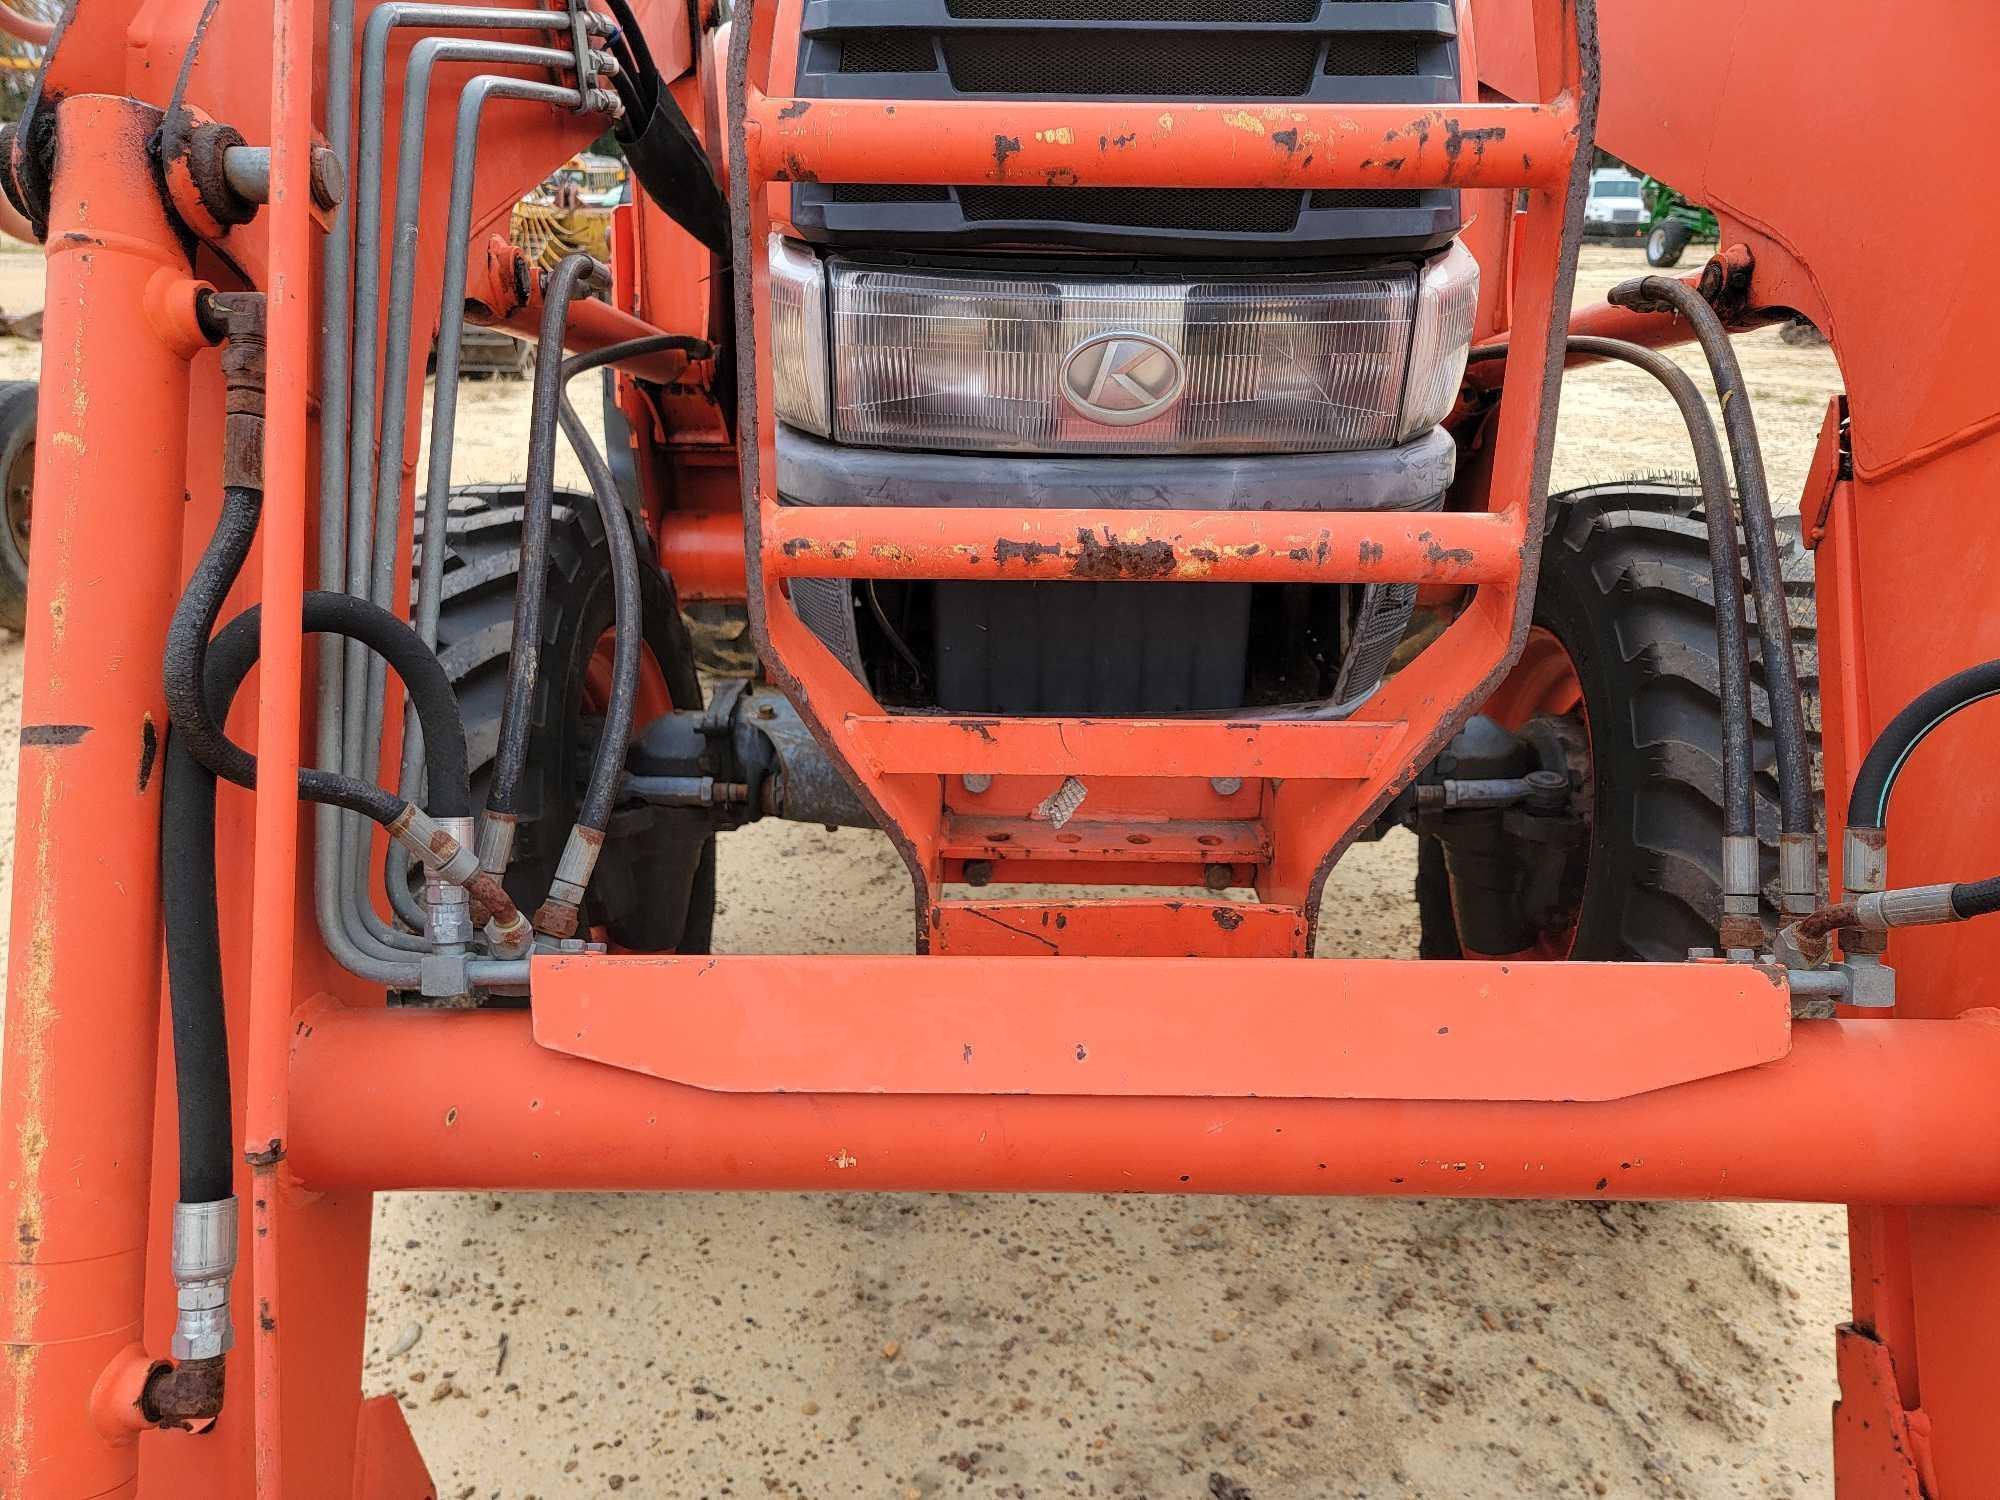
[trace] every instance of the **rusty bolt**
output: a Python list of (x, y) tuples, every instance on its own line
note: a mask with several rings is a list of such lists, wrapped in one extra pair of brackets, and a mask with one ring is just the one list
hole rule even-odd
[(983, 773), (964, 773), (961, 778), (964, 790), (973, 795), (981, 795), (990, 790), (993, 779), (991, 775)]
[(989, 860), (976, 859), (966, 861), (964, 868), (964, 877), (967, 884), (974, 887), (983, 887), (989, 885), (993, 879), (994, 869), (993, 862)]
[(760, 720), (773, 720), (776, 716), (776, 712), (773, 706), (767, 703), (757, 705), (755, 709), (755, 717)]
[(1234, 881), (1233, 867), (1225, 864), (1208, 864), (1204, 870), (1204, 881), (1206, 888), (1213, 892), (1221, 892), (1230, 888)]
[(1215, 794), (1222, 797), (1231, 797), (1239, 793), (1243, 787), (1243, 780), (1239, 777), (1211, 777), (1210, 785)]

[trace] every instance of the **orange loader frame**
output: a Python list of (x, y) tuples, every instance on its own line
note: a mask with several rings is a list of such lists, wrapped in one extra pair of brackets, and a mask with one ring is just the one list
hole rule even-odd
[[(636, 5), (715, 151), (728, 136), (744, 395), (737, 454), (707, 431), (679, 458), (719, 476), (653, 517), (666, 559), (691, 558), (702, 598), (730, 595), (732, 536), (764, 663), (903, 853), (916, 884), (917, 957), (538, 957), (527, 1010), (392, 1010), (321, 950), (301, 858), (313, 831), (291, 790), (313, 711), (299, 622), (316, 510), (317, 123), (325, 118), (326, 4), (276, 0), (254, 27), (201, 0), (82, 4), (57, 28), (38, 106), (52, 121), (47, 306), (0, 1133), (6, 1357), (0, 1368), (0, 1494), (426, 1497), (434, 1493), (395, 1400), (359, 1396), (372, 1193), (396, 1188), (1034, 1190), (1835, 1201), (1851, 1205), (1855, 1321), (1839, 1330), (1834, 1452), (1842, 1500), (1996, 1494), (2000, 1425), (1990, 1421), (2000, 1305), (2000, 1015), (1976, 927), (1898, 936), (1899, 1009), (1795, 1024), (1784, 971), (1736, 964), (1306, 962), (1327, 874), (1349, 843), (1503, 682), (1528, 636), (1584, 187), (1597, 140), (1716, 209), (1745, 327), (1761, 308), (1799, 309), (1829, 333), (1847, 379), (1802, 503), (1818, 552), (1829, 830), (1871, 733), (1921, 686), (2000, 649), (1987, 497), (2000, 491), (2000, 307), (1963, 264), (1962, 188), (2000, 17), (1960, 19), (1950, 47), (1862, 0), (1689, 0), (1665, 26), (1633, 0), (1581, 0), (1462, 0), (1462, 47), (1479, 95), (1456, 107), (841, 102), (789, 98), (777, 0), (738, 3), (728, 80), (679, 2)], [(790, 509), (777, 506), (766, 245), (789, 179), (854, 182), (1461, 188), (1486, 280), (1480, 336), (1514, 334), (1502, 397), (1444, 514), (1421, 517), (1264, 513)], [(1391, 581), (1468, 591), (1458, 618), (1349, 723), (916, 719), (884, 712), (792, 612), (786, 583), (804, 577)], [(222, 792), (224, 959), (245, 1205), (226, 1405), (205, 1434), (150, 1429), (138, 1397), (173, 1324), (166, 1241), (176, 1153), (161, 1018), (158, 665), (168, 617), (219, 503), (221, 376), (194, 309), (205, 286), (257, 286), (269, 299), (265, 523), (235, 606), (265, 603), (259, 676), (230, 727), (259, 757), (259, 790)], [(1977, 868), (2000, 823), (1976, 724), (1939, 738), (1907, 775), (1892, 828), (1900, 875), (1939, 880)], [(270, 146), (268, 206), (233, 230), (205, 222), (186, 172), (149, 154), (162, 112), (187, 107)], [(517, 327), (533, 307), (491, 305), (490, 230), (521, 190), (595, 133), (589, 121), (538, 106), (508, 115), (480, 155), (471, 296)], [(619, 297), (572, 333), (579, 348), (707, 316), (707, 298), (670, 283), (681, 233), (649, 210), (621, 254)], [(1029, 883), (1196, 883), (1219, 862), (1255, 901), (950, 896), (976, 859)], [(1058, 834), (1027, 813), (1069, 776), (1091, 781), (1091, 814)], [(1664, 343), (1686, 325), (1604, 310), (1574, 327)], [(710, 503), (741, 465), (741, 522)], [(443, 247), (424, 244), (418, 285), (436, 287)]]

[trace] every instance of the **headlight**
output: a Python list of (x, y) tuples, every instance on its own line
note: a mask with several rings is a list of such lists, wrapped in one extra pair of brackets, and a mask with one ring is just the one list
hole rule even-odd
[(774, 404), (778, 416), (791, 425), (822, 436), (832, 436), (828, 395), (824, 272), (817, 258), (805, 247), (775, 235), (769, 240), (770, 294), (775, 383)]
[(1442, 419), (1462, 375), (1477, 286), (1477, 263), (1458, 245), (1419, 274), (1407, 271), (1235, 281), (1112, 280), (909, 270), (830, 259), (823, 275), (810, 249), (774, 237), (770, 254), (777, 410), (791, 424), (847, 443), (890, 447), (1104, 454), (1318, 452), (1389, 447)]
[(1442, 421), (1454, 404), (1465, 370), (1479, 291), (1479, 269), (1476, 259), (1460, 242), (1454, 241), (1446, 254), (1426, 267), (1420, 279), (1416, 323), (1412, 342), (1411, 377), (1397, 439), (1403, 442)]

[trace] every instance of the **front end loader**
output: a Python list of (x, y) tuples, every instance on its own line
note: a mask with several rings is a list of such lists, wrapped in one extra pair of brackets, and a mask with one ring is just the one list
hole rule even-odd
[[(397, 1401), (359, 1393), (372, 1194), (393, 1189), (1047, 1191), (1823, 1201), (1850, 1205), (1855, 1318), (1836, 1332), (1835, 1464), (1842, 1497), (1989, 1495), (2000, 1461), (1988, 1352), (2000, 1334), (2000, 1023), (1973, 919), (2000, 908), (1975, 706), (2000, 690), (1982, 501), (2000, 479), (2000, 414), (1986, 360), (2000, 326), (1946, 213), (2000, 18), (1913, 21), (1856, 3), (1691, 4), (1662, 23), (1586, 0), (575, 0), (279, 0), (255, 18), (209, 0), (72, 0), (23, 116), (0, 136), (0, 183), (48, 252), (0, 1138), (7, 1250), (0, 1470), (8, 1496), (433, 1494)], [(718, 845), (765, 817), (881, 829), (910, 872), (913, 952), (832, 957), (713, 953)], [(1636, 277), (1572, 314), (1584, 195), (1599, 144), (1712, 205), (1722, 245), (1696, 276)], [(1644, 370), (1687, 428), (1694, 477), (1548, 493), (1564, 371), (1604, 360)], [(1772, 496), (1731, 336), (1801, 315), (1828, 332), (1844, 373), (1804, 495)], [(1417, 834), (1424, 959), (1313, 957), (1341, 855), (1399, 828)], [(452, 484), (467, 320), (536, 346), (520, 483)], [(636, 183), (611, 247), (534, 264), (506, 235), (520, 196), (609, 131)], [(1820, 214), (1831, 181), (1894, 195), (1895, 212)], [(606, 383), (602, 432), (571, 401), (577, 378)], [(590, 482), (556, 487), (563, 443)]]

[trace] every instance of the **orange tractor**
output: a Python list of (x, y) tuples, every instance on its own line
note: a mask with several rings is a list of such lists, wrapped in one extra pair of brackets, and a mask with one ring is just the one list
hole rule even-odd
[[(6, 1254), (0, 1467), (7, 1496), (431, 1494), (397, 1403), (358, 1392), (372, 1192), (400, 1188), (991, 1190), (1801, 1200), (1850, 1204), (1855, 1318), (1838, 1330), (1834, 1454), (1843, 1498), (1996, 1494), (1991, 1351), (2000, 1341), (2000, 1024), (1970, 919), (2000, 906), (1985, 872), (2000, 810), (1972, 772), (2000, 642), (1981, 509), (2000, 483), (1999, 314), (1954, 217), (2000, 14), (1965, 6), (1926, 22), (1851, 0), (1688, 0), (1667, 19), (1587, 0), (628, 0), (492, 4), (72, 0), (0, 173), (49, 258), (0, 1141)], [(914, 956), (710, 956), (717, 836), (765, 816), (880, 827), (914, 884)], [(1699, 482), (1546, 494), (1564, 367), (1609, 358), (1652, 372), (1687, 424)], [(1696, 278), (1639, 278), (1570, 316), (1583, 198), (1597, 143), (1715, 207), (1723, 248)], [(1776, 518), (1730, 333), (1798, 315), (1827, 331), (1845, 374), (1793, 526)], [(1327, 876), (1348, 847), (1399, 825), (1420, 833), (1425, 962), (1311, 960)], [(522, 485), (451, 488), (462, 313), (539, 344)], [(573, 254), (544, 274), (505, 242), (510, 205), (608, 127), (639, 184), (607, 265)], [(1656, 348), (1697, 340), (1723, 403), (1719, 434), (1695, 382)], [(592, 370), (614, 382), (602, 438), (564, 394)], [(591, 476), (587, 494), (555, 490), (559, 432)]]

